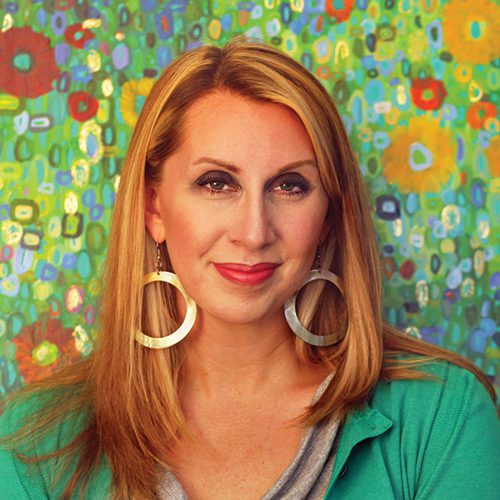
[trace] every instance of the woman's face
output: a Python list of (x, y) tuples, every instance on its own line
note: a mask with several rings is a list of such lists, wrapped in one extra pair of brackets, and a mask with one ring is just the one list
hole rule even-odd
[(188, 110), (183, 145), (165, 161), (161, 182), (154, 188), (148, 187), (147, 195), (146, 224), (153, 238), (159, 242), (166, 240), (169, 255), (175, 272), (189, 295), (193, 298), (204, 317), (235, 324), (245, 324), (269, 320), (276, 314), (282, 315), (282, 306), (297, 290), (311, 268), (318, 244), (326, 237), (329, 227), (325, 220), (328, 208), (328, 199), (321, 182), (312, 145), (303, 124), (290, 108), (274, 103), (262, 103), (228, 93), (217, 92), (196, 100)]

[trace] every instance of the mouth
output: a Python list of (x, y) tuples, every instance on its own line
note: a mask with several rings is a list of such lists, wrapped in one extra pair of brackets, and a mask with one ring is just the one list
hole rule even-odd
[(214, 266), (221, 276), (228, 280), (241, 285), (256, 286), (268, 280), (273, 274), (278, 265), (279, 264), (265, 262), (249, 266), (244, 264), (234, 263), (214, 263)]

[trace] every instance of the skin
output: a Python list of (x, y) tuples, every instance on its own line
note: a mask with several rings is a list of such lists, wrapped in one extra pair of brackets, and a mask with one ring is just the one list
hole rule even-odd
[[(182, 147), (165, 161), (163, 177), (158, 185), (147, 187), (146, 226), (155, 240), (166, 243), (174, 270), (187, 292), (197, 303), (197, 322), (184, 342), (188, 353), (182, 393), (182, 405), (197, 441), (180, 442), (176, 475), (191, 498), (259, 498), (279, 476), (296, 453), (303, 430), (291, 422), (301, 415), (326, 374), (325, 369), (317, 365), (300, 366), (294, 354), (293, 335), (284, 318), (283, 305), (298, 289), (312, 267), (318, 245), (325, 239), (330, 229), (327, 221), (328, 199), (321, 182), (311, 141), (301, 121), (290, 109), (276, 103), (261, 103), (226, 92), (217, 92), (194, 102), (188, 111), (186, 131)], [(256, 285), (234, 283), (222, 276), (214, 265), (218, 263), (235, 263), (251, 265), (264, 262), (276, 264), (275, 270), (270, 278)]]

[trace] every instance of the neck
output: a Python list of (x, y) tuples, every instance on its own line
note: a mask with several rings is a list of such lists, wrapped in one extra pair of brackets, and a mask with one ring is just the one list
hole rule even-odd
[(184, 369), (184, 381), (191, 390), (201, 391), (208, 395), (220, 390), (241, 394), (255, 394), (272, 385), (285, 383), (298, 375), (298, 362), (295, 355), (294, 341), (282, 314), (273, 320), (251, 324), (240, 325), (221, 323), (205, 316), (201, 317), (196, 326), (186, 339), (187, 360)]

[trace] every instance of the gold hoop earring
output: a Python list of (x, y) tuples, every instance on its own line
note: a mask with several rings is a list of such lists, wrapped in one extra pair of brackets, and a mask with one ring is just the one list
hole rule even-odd
[(181, 293), (186, 303), (187, 308), (185, 317), (183, 322), (178, 329), (166, 336), (158, 338), (148, 336), (138, 329), (135, 334), (135, 340), (145, 347), (156, 349), (161, 349), (170, 347), (181, 341), (189, 332), (194, 324), (196, 317), (196, 303), (188, 296), (178, 278), (174, 273), (161, 271), (162, 264), (161, 263), (159, 244), (157, 242), (157, 250), (156, 271), (146, 274), (143, 278), (143, 286), (158, 281), (169, 283), (177, 288)]
[(319, 252), (316, 257), (317, 269), (312, 270), (292, 298), (288, 300), (284, 307), (284, 312), (287, 323), (295, 335), (308, 344), (320, 347), (333, 345), (339, 342), (345, 337), (347, 330), (347, 324), (344, 324), (341, 329), (332, 334), (324, 336), (314, 334), (308, 330), (301, 324), (296, 311), (296, 302), (298, 294), (301, 288), (312, 281), (319, 280), (324, 280), (328, 281), (338, 288), (343, 295), (343, 286), (339, 277), (331, 271), (321, 269)]

